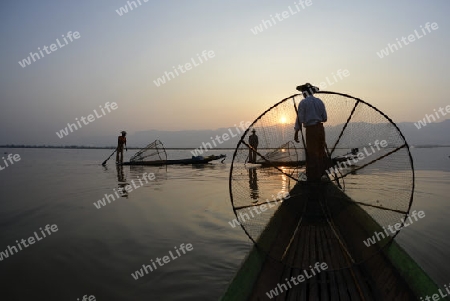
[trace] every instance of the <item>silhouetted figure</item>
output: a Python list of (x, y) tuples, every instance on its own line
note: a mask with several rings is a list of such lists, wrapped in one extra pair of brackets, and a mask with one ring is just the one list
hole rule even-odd
[(121, 165), (116, 165), (117, 177), (117, 179), (119, 183), (122, 182), (126, 182), (125, 173), (124, 175), (123, 166)]
[(256, 168), (249, 168), (248, 173), (249, 171), (249, 183), (250, 193), (250, 197), (255, 200), (258, 200), (259, 196), (258, 185), (257, 173)]
[[(126, 143), (126, 134), (128, 134), (124, 131), (121, 132), (122, 136), (118, 136), (118, 145), (116, 151), (116, 164), (124, 163), (123, 162), (123, 152), (124, 146), (127, 152)], [(119, 161), (119, 157), (120, 155), (120, 159)]]
[(250, 144), (251, 148), (249, 148), (249, 163), (256, 163), (256, 153), (258, 145), (259, 142), (258, 137), (255, 133), (256, 132), (254, 128), (252, 131), (252, 135), (249, 136), (249, 146)]
[(123, 170), (123, 166), (119, 164), (117, 164), (116, 167), (117, 172), (118, 188), (118, 192), (121, 196), (122, 197), (128, 198), (128, 193), (125, 188), (128, 184), (129, 185), (126, 181), (126, 178)]
[(297, 87), (298, 91), (302, 92), (304, 98), (299, 104), (297, 117), (294, 129), (295, 129), (294, 139), (298, 144), (298, 132), (302, 130), (302, 124), (305, 128), (306, 136), (306, 172), (308, 182), (316, 182), (320, 181), (321, 177), (324, 173), (328, 165), (328, 161), (325, 150), (326, 145), (325, 138), (325, 133), (323, 123), (327, 121), (327, 113), (323, 101), (319, 98), (314, 97), (313, 94), (319, 90), (319, 88), (308, 83)]

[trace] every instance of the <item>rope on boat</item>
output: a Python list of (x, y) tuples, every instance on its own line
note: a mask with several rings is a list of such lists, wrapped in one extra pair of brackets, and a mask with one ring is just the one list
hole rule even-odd
[(303, 216), (306, 211), (307, 206), (307, 202), (305, 202), (305, 205), (303, 210), (302, 215), (300, 218), (295, 230), (285, 250), (285, 251), (282, 256), (281, 261), (283, 261), (289, 250), (292, 244), (299, 229), (301, 223), (303, 219)]
[[(341, 247), (344, 251), (344, 257), (346, 261), (349, 266), (350, 272), (357, 288), (362, 301), (366, 300), (365, 299), (364, 295), (357, 279), (356, 275), (354, 274), (353, 267), (355, 265), (355, 261), (348, 250), (344, 243), (342, 241), (337, 231), (332, 219), (331, 220), (328, 206), (323, 204), (323, 198), (319, 196), (319, 203), (327, 221), (333, 233), (337, 239)], [(319, 195), (322, 196), (321, 192)]]

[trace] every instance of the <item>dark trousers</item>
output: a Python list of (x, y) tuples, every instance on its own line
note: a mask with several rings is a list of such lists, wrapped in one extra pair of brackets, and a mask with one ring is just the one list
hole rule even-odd
[[(116, 162), (124, 163), (123, 162), (123, 146), (119, 146), (117, 147), (116, 156)], [(120, 155), (120, 159), (119, 161), (119, 157)]]
[(255, 151), (257, 147), (258, 146), (252, 146), (252, 148), (249, 148), (249, 161), (247, 162), (252, 163), (256, 163), (256, 151)]
[(307, 160), (306, 165), (306, 172), (308, 181), (319, 181), (321, 177), (324, 173), (328, 165), (328, 159), (325, 150), (326, 145), (325, 138), (325, 133), (324, 128), (322, 122), (312, 126), (305, 127), (306, 135)]

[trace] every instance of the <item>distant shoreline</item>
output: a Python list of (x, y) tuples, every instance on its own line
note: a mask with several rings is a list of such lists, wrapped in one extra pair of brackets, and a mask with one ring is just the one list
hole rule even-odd
[[(0, 145), (0, 149), (25, 148), (31, 148), (35, 149), (37, 148), (60, 149), (115, 149), (115, 146), (78, 146), (74, 145), (68, 146), (49, 146), (41, 145), (43, 146), (35, 145)], [(450, 145), (410, 145), (411, 148), (433, 148), (450, 147)], [(195, 149), (195, 147), (165, 147), (166, 150), (184, 150)], [(234, 150), (236, 147), (229, 148), (231, 147), (223, 147), (221, 148), (214, 148), (214, 150)], [(128, 147), (128, 149), (133, 150), (139, 150), (144, 147)]]
[[(114, 146), (60, 146), (46, 146), (24, 145), (0, 145), (0, 149), (17, 148), (30, 148), (34, 149), (38, 148), (59, 149), (113, 149), (117, 148)], [(187, 150), (194, 149), (197, 147), (165, 147), (166, 150)], [(214, 150), (234, 150), (235, 148), (236, 147), (231, 148), (227, 148), (224, 147), (220, 148), (214, 148)], [(129, 150), (139, 150), (143, 148), (144, 147), (128, 147)]]
[(415, 148), (435, 148), (446, 147), (450, 147), (450, 145), (418, 145), (414, 146), (410, 146), (410, 147)]

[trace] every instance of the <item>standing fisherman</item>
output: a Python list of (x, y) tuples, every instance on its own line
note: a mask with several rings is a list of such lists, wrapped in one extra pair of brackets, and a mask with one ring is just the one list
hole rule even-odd
[(302, 92), (304, 98), (299, 104), (297, 117), (294, 128), (295, 130), (294, 140), (298, 143), (298, 132), (302, 130), (302, 123), (305, 127), (306, 137), (306, 170), (308, 182), (316, 182), (320, 181), (321, 177), (325, 172), (327, 159), (325, 151), (326, 144), (323, 123), (327, 121), (327, 113), (323, 101), (319, 98), (314, 97), (313, 94), (319, 90), (319, 88), (307, 83), (297, 87), (298, 91)]
[[(123, 152), (124, 146), (127, 152), (126, 141), (126, 131), (122, 131), (121, 134), (123, 135), (119, 136), (118, 137), (118, 145), (116, 151), (116, 164), (119, 164), (123, 163)], [(120, 155), (120, 162), (119, 159), (119, 153)]]
[(258, 145), (259, 144), (258, 137), (255, 133), (256, 132), (254, 128), (252, 131), (252, 135), (249, 136), (249, 146), (250, 144), (251, 148), (249, 148), (249, 163), (256, 163), (256, 153)]

